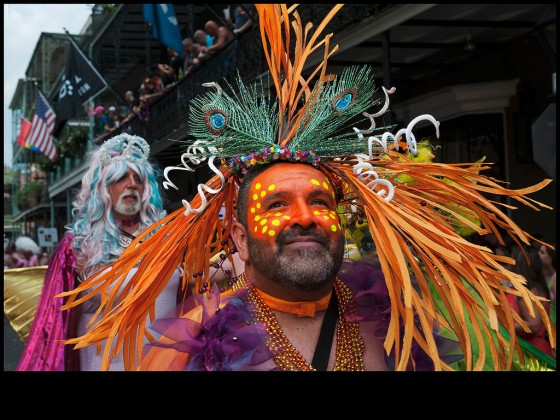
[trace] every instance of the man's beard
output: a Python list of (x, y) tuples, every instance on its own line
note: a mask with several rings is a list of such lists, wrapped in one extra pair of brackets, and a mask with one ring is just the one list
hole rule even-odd
[[(327, 235), (314, 229), (293, 228), (278, 235), (276, 242), (278, 246), (274, 254), (271, 249), (270, 242), (266, 241), (260, 241), (250, 235), (248, 241), (250, 260), (255, 269), (264, 274), (276, 283), (288, 288), (303, 290), (317, 290), (330, 283), (338, 272), (342, 263), (344, 250), (344, 240), (342, 236), (335, 242), (331, 242)], [(292, 247), (287, 251), (286, 244), (293, 239), (300, 236), (313, 237), (323, 248)]]
[[(124, 191), (119, 197), (115, 206), (115, 211), (123, 215), (131, 216), (139, 213), (141, 208), (140, 194), (135, 190)], [(125, 203), (122, 201), (125, 196), (129, 196), (134, 195), (137, 199), (137, 201), (129, 203)]]

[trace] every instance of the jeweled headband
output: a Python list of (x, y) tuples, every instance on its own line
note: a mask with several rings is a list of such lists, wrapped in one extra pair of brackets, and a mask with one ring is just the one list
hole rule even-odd
[(143, 138), (125, 133), (122, 133), (104, 142), (100, 148), (100, 160), (103, 167), (116, 160), (126, 160), (142, 164), (146, 164), (150, 154), (150, 146)]

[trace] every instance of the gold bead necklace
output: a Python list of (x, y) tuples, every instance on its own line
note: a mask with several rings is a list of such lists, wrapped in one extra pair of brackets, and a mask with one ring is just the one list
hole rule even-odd
[[(256, 321), (264, 323), (269, 334), (267, 345), (275, 355), (275, 363), (284, 370), (293, 371), (316, 371), (314, 367), (306, 361), (296, 348), (290, 343), (280, 327), (275, 316), (248, 280), (244, 272), (233, 285), (233, 290), (236, 294), (243, 289), (247, 289), (248, 294), (247, 301), (254, 305)], [(351, 290), (337, 277), (335, 284), (335, 292), (338, 299), (338, 311), (336, 357), (333, 371), (364, 371), (363, 361), (364, 345), (359, 332), (359, 324), (347, 321), (343, 315), (352, 297)], [(355, 310), (354, 305), (350, 305), (350, 310)]]

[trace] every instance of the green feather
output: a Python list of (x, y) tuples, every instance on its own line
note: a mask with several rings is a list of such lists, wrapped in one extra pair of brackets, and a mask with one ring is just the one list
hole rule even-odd
[[(196, 140), (206, 140), (219, 151), (211, 154), (223, 158), (229, 158), (259, 151), (265, 147), (278, 145), (278, 103), (270, 97), (263, 87), (256, 84), (246, 85), (239, 75), (234, 86), (226, 82), (226, 88), (219, 93), (213, 88), (192, 100), (190, 104), (189, 123), (189, 134)], [(354, 131), (347, 128), (349, 122), (354, 119), (357, 124), (366, 121), (366, 129), (369, 125), (369, 120), (360, 115), (372, 106), (379, 106), (380, 100), (373, 100), (375, 89), (372, 69), (367, 66), (353, 66), (346, 69), (331, 82), (324, 83), (307, 108), (294, 137), (286, 146), (292, 150), (311, 151), (320, 156), (337, 156), (368, 152), (367, 142), (363, 139), (360, 140)], [(345, 90), (356, 93), (350, 106), (341, 111), (334, 109), (333, 104)], [(226, 118), (225, 127), (218, 132), (208, 125), (208, 116), (218, 112)], [(211, 151), (204, 151), (200, 156), (209, 156)]]

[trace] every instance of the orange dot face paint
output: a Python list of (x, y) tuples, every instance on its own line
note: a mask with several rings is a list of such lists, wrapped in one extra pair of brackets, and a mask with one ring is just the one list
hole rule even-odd
[(315, 224), (334, 240), (343, 234), (339, 218), (336, 212), (336, 203), (333, 186), (323, 173), (309, 165), (277, 164), (255, 178), (250, 190), (248, 208), (248, 217), (249, 231), (260, 240), (267, 238), (273, 243), (279, 233), (295, 224), (299, 225), (305, 228)]

